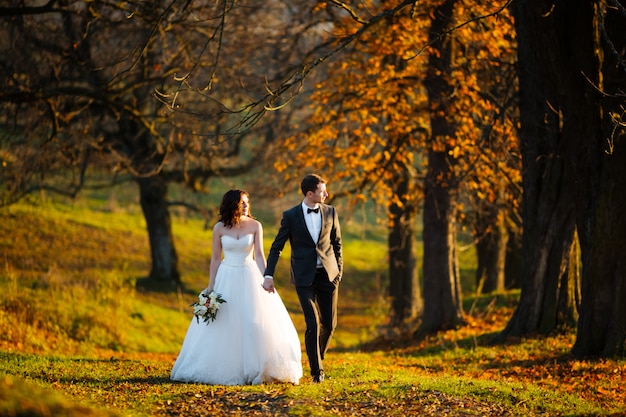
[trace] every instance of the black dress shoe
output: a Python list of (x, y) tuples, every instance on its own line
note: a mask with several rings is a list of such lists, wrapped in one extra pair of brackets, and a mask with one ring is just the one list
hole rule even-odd
[(325, 377), (325, 375), (323, 371), (320, 371), (317, 375), (313, 375), (313, 382), (316, 383), (320, 383), (324, 381)]

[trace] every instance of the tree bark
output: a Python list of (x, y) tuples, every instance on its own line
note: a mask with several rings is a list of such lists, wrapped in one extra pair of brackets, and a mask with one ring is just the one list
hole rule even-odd
[(523, 262), (522, 255), (521, 234), (511, 229), (507, 229), (507, 233), (508, 237), (505, 264), (505, 288), (510, 289), (517, 289), (521, 288), (522, 276), (522, 266)]
[(505, 270), (508, 241), (508, 232), (503, 219), (496, 215), (491, 217), (491, 230), (486, 232), (476, 245), (477, 256), (476, 284), (480, 293), (501, 292), (505, 290)]
[(430, 152), (428, 170), (425, 189), (423, 238), (424, 242), (423, 269), (424, 293), (424, 311), (421, 324), (417, 332), (416, 336), (454, 328), (463, 323), (463, 316), (456, 239), (456, 191), (440, 182), (441, 174), (447, 174), (450, 167), (446, 152)]
[(400, 327), (417, 317), (422, 310), (422, 301), (416, 265), (416, 253), (415, 248), (417, 213), (417, 205), (415, 199), (415, 194), (412, 190), (410, 173), (404, 168), (398, 168), (395, 181), (393, 185), (395, 195), (399, 198), (401, 202), (391, 204), (389, 209), (392, 223), (389, 231), (388, 240), (389, 264), (389, 293), (391, 300), (391, 326)]
[(168, 286), (175, 287), (180, 284), (180, 276), (178, 270), (178, 259), (173, 240), (170, 215), (167, 204), (167, 183), (161, 176), (151, 176), (146, 178), (138, 178), (138, 182), (140, 190), (140, 201), (146, 222), (148, 231), (152, 261), (151, 271), (149, 276), (149, 280)]
[(581, 251), (578, 237), (578, 233), (575, 233), (573, 241), (570, 248), (568, 268), (566, 272), (567, 276), (564, 275), (560, 290), (568, 293), (559, 295), (559, 300), (561, 303), (558, 307), (558, 313), (557, 322), (565, 328), (574, 329), (577, 325), (581, 308), (581, 293), (582, 271)]
[(566, 68), (572, 63), (563, 48), (565, 40), (556, 25), (571, 25), (572, 30), (580, 30), (579, 22), (568, 19), (563, 13), (570, 3), (539, 0), (520, 0), (512, 4), (512, 10), (515, 17), (518, 43), (518, 56), (520, 91), (520, 111), (521, 127), (520, 132), (523, 167), (523, 185), (524, 191), (522, 205), (523, 228), (522, 245), (523, 256), (521, 294), (518, 307), (500, 337), (528, 335), (536, 332), (548, 333), (556, 329), (564, 318), (559, 309), (567, 312), (575, 300), (561, 299), (570, 293), (561, 289), (568, 286), (567, 278), (572, 277), (568, 272), (570, 251), (573, 244), (575, 225), (575, 215), (572, 203), (574, 189), (569, 179), (564, 156), (569, 145), (568, 128), (569, 118), (566, 95), (581, 87), (577, 80), (564, 76), (564, 71), (571, 75), (572, 69)]
[(622, 356), (626, 353), (626, 260), (624, 253), (626, 246), (626, 218), (624, 214), (626, 207), (626, 149), (623, 143), (613, 153), (602, 158), (604, 163), (600, 194), (594, 203), (592, 220), (586, 222), (591, 228), (588, 238), (581, 239), (584, 263), (583, 274), (581, 311), (576, 341), (572, 352), (578, 357), (597, 356), (601, 357)]
[[(624, 121), (624, 86), (626, 82), (626, 69), (624, 65), (624, 53), (626, 46), (623, 27), (626, 19), (617, 9), (609, 8), (602, 2), (594, 2), (590, 5), (584, 4), (579, 14), (588, 13), (594, 18), (594, 49), (588, 52), (604, 51), (603, 55), (587, 60), (588, 66), (582, 70), (592, 83), (586, 83), (587, 103), (597, 106), (594, 120), (580, 125), (579, 129), (587, 129), (585, 136), (577, 137), (575, 152), (572, 158), (573, 169), (587, 173), (586, 182), (581, 184), (577, 202), (583, 268), (581, 313), (573, 352), (577, 357), (596, 356), (606, 357), (626, 355), (626, 259), (624, 255), (626, 244), (626, 151), (624, 126), (614, 131), (615, 126), (611, 119), (611, 114), (619, 115)], [(593, 77), (593, 67), (600, 60), (602, 65), (601, 77)], [(595, 86), (606, 94), (601, 97), (599, 106)], [(599, 113), (603, 118), (602, 123), (589, 124), (599, 119)], [(602, 126), (602, 132), (596, 133), (596, 126)]]

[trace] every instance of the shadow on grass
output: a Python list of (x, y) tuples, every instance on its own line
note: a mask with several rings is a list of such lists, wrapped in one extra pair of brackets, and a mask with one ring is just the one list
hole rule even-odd
[(401, 334), (393, 338), (388, 338), (382, 335), (370, 341), (361, 344), (358, 349), (367, 352), (379, 351), (386, 352), (401, 349), (407, 354), (414, 356), (423, 356), (436, 355), (452, 349), (463, 349), (470, 350), (482, 347), (512, 346), (522, 343), (521, 339), (517, 338), (509, 338), (502, 342), (501, 331), (494, 331), (475, 336), (463, 338), (454, 341), (446, 340), (439, 334), (432, 334), (420, 337), (415, 337), (414, 332), (409, 332)]
[(197, 290), (188, 287), (183, 283), (159, 281), (149, 277), (137, 278), (136, 282), (135, 289), (143, 293), (149, 293), (165, 295), (169, 295), (173, 293), (179, 292), (180, 294), (187, 295), (197, 296)]

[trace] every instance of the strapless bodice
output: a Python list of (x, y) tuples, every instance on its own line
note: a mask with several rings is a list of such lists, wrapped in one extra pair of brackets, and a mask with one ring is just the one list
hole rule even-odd
[(237, 239), (236, 237), (225, 235), (221, 236), (222, 247), (224, 256), (222, 263), (232, 266), (244, 266), (248, 262), (253, 261), (253, 254), (254, 234), (246, 234)]

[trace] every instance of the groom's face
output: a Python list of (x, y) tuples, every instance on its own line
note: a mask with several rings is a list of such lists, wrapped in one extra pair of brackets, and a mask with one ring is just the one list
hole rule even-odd
[(316, 192), (311, 192), (311, 202), (316, 203), (314, 204), (323, 203), (328, 196), (328, 194), (326, 190), (326, 184), (322, 183), (320, 183), (317, 187), (315, 191)]

